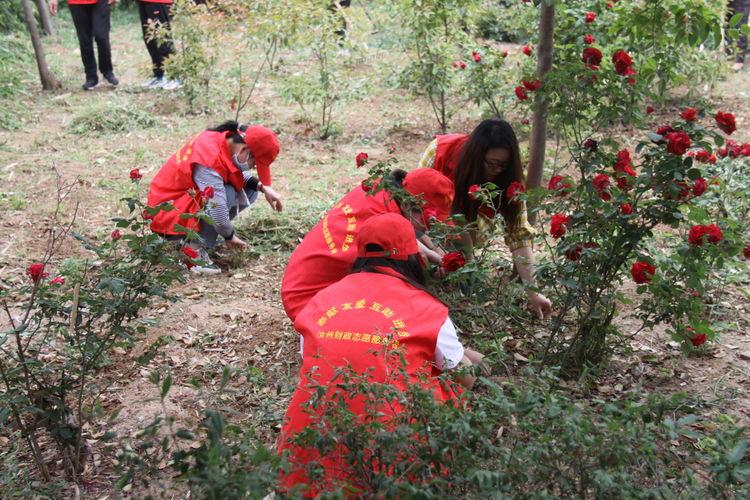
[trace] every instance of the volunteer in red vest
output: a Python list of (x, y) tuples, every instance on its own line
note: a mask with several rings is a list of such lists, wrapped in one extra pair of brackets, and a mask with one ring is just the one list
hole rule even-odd
[[(508, 122), (498, 119), (488, 119), (480, 123), (470, 135), (462, 134), (439, 135), (426, 149), (419, 163), (419, 168), (432, 168), (441, 172), (454, 181), (455, 193), (452, 209), (453, 214), (463, 214), (467, 222), (486, 222), (496, 217), (495, 211), (473, 199), (469, 192), (471, 186), (493, 182), (502, 192), (495, 201), (506, 227), (505, 241), (510, 249), (521, 279), (527, 285), (534, 286), (533, 268), (534, 260), (532, 245), (535, 232), (528, 222), (525, 203), (512, 202), (504, 193), (513, 181), (525, 184), (522, 161), (518, 141), (512, 127)], [(541, 320), (551, 315), (551, 302), (543, 295), (528, 289), (527, 296), (530, 307)], [(465, 237), (463, 242), (469, 246), (474, 243)], [(472, 240), (476, 240), (476, 234), (472, 234)]]
[[(115, 4), (117, 0), (67, 0), (73, 22), (75, 27), (86, 78), (82, 88), (87, 91), (92, 90), (98, 86), (99, 82), (97, 70), (97, 60), (94, 54), (94, 40), (98, 50), (98, 67), (105, 80), (112, 86), (117, 86), (120, 82), (114, 74), (111, 53), (110, 36), (110, 5)], [(52, 15), (56, 15), (58, 11), (58, 0), (49, 0), (49, 8)]]
[[(440, 220), (448, 218), (453, 195), (453, 184), (449, 179), (432, 169), (417, 169), (409, 173), (398, 170), (382, 181), (395, 188), (401, 188), (415, 196), (421, 197), (425, 203), (420, 209), (399, 206), (386, 188), (373, 194), (367, 192), (363, 186), (359, 185), (342, 198), (305, 237), (292, 254), (283, 277), (281, 292), (283, 305), (289, 318), (294, 321), (297, 314), (317, 292), (341, 279), (349, 270), (356, 257), (355, 237), (364, 222), (371, 217), (385, 213), (396, 213), (410, 218), (418, 232), (424, 231), (432, 216)], [(437, 254), (428, 253), (428, 259), (439, 262), (440, 258)]]
[[(301, 334), (303, 358), (297, 387), (289, 405), (279, 439), (279, 453), (288, 452), (291, 468), (283, 476), (284, 488), (291, 488), (299, 484), (306, 485), (305, 496), (313, 496), (321, 492), (335, 491), (342, 486), (341, 481), (358, 482), (342, 457), (346, 450), (339, 449), (321, 459), (316, 450), (302, 447), (291, 442), (298, 433), (325, 416), (323, 407), (313, 411), (309, 401), (322, 393), (317, 387), (327, 388), (326, 399), (345, 401), (349, 410), (364, 419), (366, 415), (363, 397), (342, 393), (338, 371), (347, 367), (373, 383), (387, 383), (402, 391), (411, 384), (425, 384), (439, 400), (448, 401), (456, 395), (435, 377), (442, 371), (481, 363), (482, 355), (464, 348), (449, 317), (448, 308), (425, 289), (425, 277), (412, 223), (394, 212), (372, 216), (359, 227), (354, 250), (356, 257), (350, 274), (319, 292), (297, 315), (294, 328)], [(377, 408), (379, 418), (385, 425), (399, 410), (399, 401), (387, 401)], [(304, 466), (313, 460), (325, 467), (325, 478), (308, 481)], [(472, 387), (474, 376), (458, 377), (458, 382), (468, 388)], [(404, 372), (400, 368), (400, 355), (405, 361)]]
[[(184, 239), (186, 234), (179, 226), (199, 232), (202, 240), (186, 242), (192, 250), (186, 254), (197, 253), (200, 264), (191, 268), (193, 272), (204, 274), (218, 274), (222, 270), (211, 261), (206, 250), (215, 246), (220, 234), (228, 246), (242, 249), (248, 245), (236, 235), (231, 220), (256, 200), (259, 192), (263, 194), (273, 210), (282, 211), (282, 198), (271, 187), (271, 177), (270, 166), (279, 153), (279, 143), (276, 134), (270, 129), (258, 125), (242, 126), (230, 121), (212, 129), (201, 132), (170, 157), (151, 182), (147, 202), (151, 208), (163, 204), (170, 204), (176, 209), (159, 211), (152, 221), (151, 230), (170, 239)], [(214, 224), (209, 224), (196, 218), (182, 218), (181, 214), (196, 214), (203, 207)], [(257, 170), (257, 177), (251, 172), (254, 166)]]

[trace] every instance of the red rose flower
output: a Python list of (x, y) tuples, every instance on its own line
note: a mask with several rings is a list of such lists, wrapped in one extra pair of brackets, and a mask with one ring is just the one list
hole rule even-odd
[(750, 259), (750, 243), (746, 245), (746, 246), (743, 250), (743, 254), (746, 259)]
[(685, 121), (694, 122), (697, 118), (697, 110), (691, 107), (687, 107), (680, 113), (680, 117), (684, 119)]
[(541, 86), (541, 81), (537, 79), (532, 81), (522, 80), (522, 84), (525, 89), (529, 91), (534, 91), (538, 90)]
[(573, 188), (571, 181), (565, 181), (565, 177), (561, 175), (555, 175), (550, 178), (548, 185), (548, 190), (553, 191), (562, 191)]
[(191, 247), (187, 246), (183, 246), (182, 251), (182, 253), (186, 256), (191, 259), (196, 259), (199, 257), (199, 253), (194, 249)]
[(575, 245), (575, 246), (566, 250), (564, 254), (567, 259), (571, 261), (576, 261), (580, 258), (583, 248), (581, 245)]
[(57, 276), (50, 281), (50, 284), (55, 285), (61, 285), (65, 284), (65, 278), (61, 276)]
[(466, 262), (464, 257), (461, 252), (456, 251), (452, 251), (445, 254), (442, 258), (441, 267), (447, 272), (454, 272), (464, 266)]
[(700, 196), (707, 190), (708, 184), (705, 178), (699, 178), (694, 181), (692, 189), (694, 196)]
[(474, 51), (472, 51), (472, 56), (475, 62), (479, 63), (481, 60), (481, 56), (478, 52)]
[(643, 284), (651, 282), (654, 275), (656, 271), (656, 267), (647, 262), (643, 261), (637, 261), (632, 265), (631, 270), (631, 275), (636, 284)]
[(360, 152), (360, 153), (356, 155), (355, 160), (356, 165), (358, 168), (364, 166), (367, 162), (369, 158), (368, 154), (363, 152)]
[(34, 283), (38, 283), (42, 279), (48, 276), (48, 273), (44, 272), (45, 267), (43, 263), (32, 263), (27, 269), (26, 273), (31, 279)]
[(459, 69), (465, 69), (466, 67), (466, 63), (462, 61), (454, 61), (452, 64), (453, 67)]
[(525, 187), (518, 181), (513, 181), (508, 187), (506, 191), (506, 195), (508, 200), (513, 200), (517, 194), (525, 192)]
[(721, 229), (715, 224), (711, 224), (706, 227), (706, 234), (708, 235), (708, 239), (709, 243), (715, 244), (719, 242), (723, 239), (723, 234)]
[(716, 157), (704, 149), (702, 149), (697, 151), (692, 155), (695, 161), (702, 163), (709, 163), (713, 164), (717, 161)]
[(117, 229), (116, 229), (112, 231), (110, 236), (113, 241), (116, 241), (122, 238), (122, 233)]
[(658, 135), (665, 136), (669, 133), (673, 131), (673, 129), (668, 125), (663, 125), (658, 128), (656, 132)]
[(532, 56), (533, 50), (532, 46), (528, 44), (522, 47), (522, 52), (526, 55), (530, 57)]
[(585, 34), (583, 38), (585, 44), (590, 45), (594, 43), (595, 43), (595, 38), (590, 34)]
[(727, 134), (730, 135), (736, 130), (735, 116), (731, 113), (717, 112), (715, 116), (715, 120), (719, 128)]
[(594, 47), (588, 47), (583, 50), (582, 55), (582, 60), (585, 64), (590, 65), (596, 66), (600, 65), (603, 56), (601, 51)]
[(723, 239), (723, 234), (720, 228), (714, 224), (708, 225), (695, 225), (690, 228), (688, 239), (689, 243), (696, 246), (702, 246), (705, 240), (704, 236), (707, 236), (708, 242), (711, 243), (717, 243)]
[(614, 168), (615, 172), (621, 172), (625, 173), (630, 176), (635, 177), (636, 175), (631, 163), (632, 159), (629, 150), (623, 149), (617, 152)]
[(623, 203), (621, 204), (620, 205), (620, 212), (624, 215), (629, 215), (633, 213), (633, 208), (631, 204), (629, 203)]
[(583, 142), (582, 147), (587, 150), (591, 152), (596, 152), (598, 149), (598, 143), (595, 139), (588, 138)]
[(213, 198), (215, 194), (215, 190), (213, 186), (207, 186), (201, 193), (202, 197), (206, 199), (211, 199)]
[(567, 226), (570, 222), (570, 216), (563, 214), (554, 214), (551, 219), (550, 228), (550, 234), (556, 239), (561, 238), (567, 231)]
[(470, 198), (472, 199), (476, 199), (476, 193), (480, 191), (481, 187), (476, 184), (474, 184), (469, 187), (468, 192)]
[(652, 114), (655, 110), (655, 108), (653, 106), (649, 105), (646, 108), (646, 113), (648, 114)]
[(613, 53), (612, 57), (612, 61), (615, 66), (615, 70), (619, 75), (624, 76), (629, 76), (635, 74), (635, 72), (632, 67), (632, 59), (628, 53), (624, 51), (620, 50)]
[(686, 153), (691, 145), (691, 140), (688, 134), (679, 130), (678, 132), (671, 132), (667, 134), (666, 138), (668, 142), (667, 149), (671, 153), (680, 156)]
[(138, 168), (133, 168), (130, 172), (129, 176), (132, 181), (136, 181), (142, 179), (142, 177), (143, 177)]
[(519, 100), (524, 100), (528, 99), (528, 96), (525, 90), (522, 86), (517, 86), (515, 89), (515, 94)]
[(598, 174), (593, 178), (592, 183), (598, 192), (600, 197), (605, 201), (609, 201), (611, 199), (611, 195), (606, 191), (610, 184), (610, 177), (605, 174)]
[(746, 157), (750, 157), (750, 143), (744, 143), (740, 148), (739, 154)]
[(625, 192), (629, 191), (632, 187), (632, 177), (628, 176), (618, 175), (616, 178), (616, 183), (619, 189)]
[(597, 16), (596, 13), (592, 12), (588, 12), (585, 14), (585, 18), (584, 18), (586, 23), (593, 23), (595, 20)]
[(698, 347), (705, 343), (708, 337), (704, 334), (696, 334), (691, 337), (690, 341), (694, 347)]
[(361, 189), (362, 187), (363, 191), (368, 192), (372, 190), (373, 188), (373, 186), (368, 183), (367, 180), (367, 179), (361, 181)]

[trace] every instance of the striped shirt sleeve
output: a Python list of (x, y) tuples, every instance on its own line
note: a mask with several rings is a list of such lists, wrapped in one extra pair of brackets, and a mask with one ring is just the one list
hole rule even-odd
[(200, 190), (202, 190), (211, 185), (214, 189), (214, 196), (206, 206), (205, 211), (212, 220), (216, 231), (223, 237), (228, 238), (232, 236), (234, 229), (229, 216), (229, 208), (227, 204), (226, 189), (224, 185), (222, 177), (216, 172), (208, 167), (200, 165), (195, 165), (193, 172), (193, 180)]

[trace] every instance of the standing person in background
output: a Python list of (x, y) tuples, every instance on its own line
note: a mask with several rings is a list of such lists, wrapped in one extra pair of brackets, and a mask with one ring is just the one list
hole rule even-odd
[(351, 0), (333, 0), (328, 7), (331, 12), (336, 12), (340, 18), (341, 27), (335, 31), (336, 35), (340, 38), (340, 43), (343, 43), (346, 38), (348, 26), (347, 23), (346, 18), (343, 13), (343, 9), (349, 7), (351, 4)]
[[(177, 225), (199, 233), (201, 241), (188, 241), (182, 251), (188, 256), (201, 261), (200, 265), (191, 267), (191, 271), (198, 274), (212, 275), (221, 273), (221, 269), (211, 262), (206, 249), (215, 247), (220, 234), (228, 246), (242, 249), (248, 245), (236, 235), (231, 220), (256, 200), (259, 193), (263, 193), (271, 208), (280, 212), (282, 208), (281, 198), (271, 187), (270, 165), (274, 162), (279, 152), (279, 144), (276, 134), (269, 129), (261, 126), (247, 126), (228, 121), (214, 128), (201, 132), (168, 159), (150, 183), (147, 203), (149, 207), (156, 207), (162, 204), (170, 204), (174, 209), (158, 211), (151, 224), (152, 231), (172, 240), (185, 240), (186, 234)], [(197, 218), (183, 218), (183, 214), (197, 214), (205, 205), (205, 211), (213, 223), (208, 223)], [(257, 167), (258, 177), (254, 176), (250, 170)]]
[(153, 89), (163, 89), (172, 90), (180, 87), (181, 83), (178, 79), (169, 80), (164, 77), (164, 60), (175, 52), (171, 40), (157, 40), (151, 31), (155, 25), (161, 25), (168, 29), (171, 21), (170, 12), (173, 0), (138, 0), (138, 6), (144, 42), (152, 61), (153, 77), (142, 84), (142, 87)]
[[(87, 91), (92, 90), (98, 86), (99, 82), (97, 71), (97, 60), (94, 54), (93, 44), (95, 40), (98, 50), (98, 67), (105, 80), (112, 86), (117, 86), (119, 81), (114, 74), (111, 54), (110, 35), (110, 5), (115, 4), (117, 0), (68, 0), (68, 4), (77, 35), (86, 78), (82, 88)], [(49, 8), (52, 15), (56, 15), (58, 11), (58, 0), (49, 0)]]
[[(498, 214), (503, 218), (506, 230), (505, 241), (511, 251), (515, 265), (524, 284), (534, 286), (533, 266), (534, 260), (532, 245), (535, 232), (528, 222), (525, 203), (515, 202), (507, 196), (508, 189), (514, 182), (524, 186), (524, 177), (519, 146), (514, 130), (508, 122), (498, 119), (488, 119), (480, 123), (470, 135), (462, 134), (438, 135), (423, 154), (419, 164), (419, 168), (434, 168), (454, 181), (455, 192), (451, 214), (462, 214), (468, 223), (479, 222), (491, 223)], [(469, 191), (472, 186), (480, 186), (490, 181), (499, 188), (500, 193), (493, 202), (496, 209), (479, 203)], [(551, 302), (543, 295), (528, 288), (527, 295), (529, 306), (541, 320), (551, 314)], [(474, 245), (479, 235), (475, 231), (463, 238), (464, 252), (467, 256), (472, 254)]]
[[(736, 28), (741, 28), (748, 25), (750, 14), (750, 0), (732, 0), (728, 2), (727, 21), (736, 14), (742, 14), (742, 19)], [(741, 31), (737, 44), (733, 69), (737, 71), (741, 70), (744, 66), (747, 50), (748, 36)], [(725, 38), (725, 43), (728, 47), (734, 42)]]

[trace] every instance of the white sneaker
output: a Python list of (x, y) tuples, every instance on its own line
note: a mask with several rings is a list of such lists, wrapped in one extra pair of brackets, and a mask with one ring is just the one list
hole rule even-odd
[(164, 77), (159, 78), (154, 77), (142, 83), (141, 87), (150, 89), (154, 89), (163, 88), (167, 81)]
[(166, 80), (162, 88), (166, 90), (174, 90), (178, 89), (182, 87), (182, 82), (178, 79), (173, 79), (171, 80)]
[(222, 273), (222, 271), (210, 258), (207, 252), (204, 248), (198, 249), (199, 256), (197, 260), (203, 263), (199, 265), (195, 265), (189, 269), (195, 274), (210, 275), (217, 275)]

